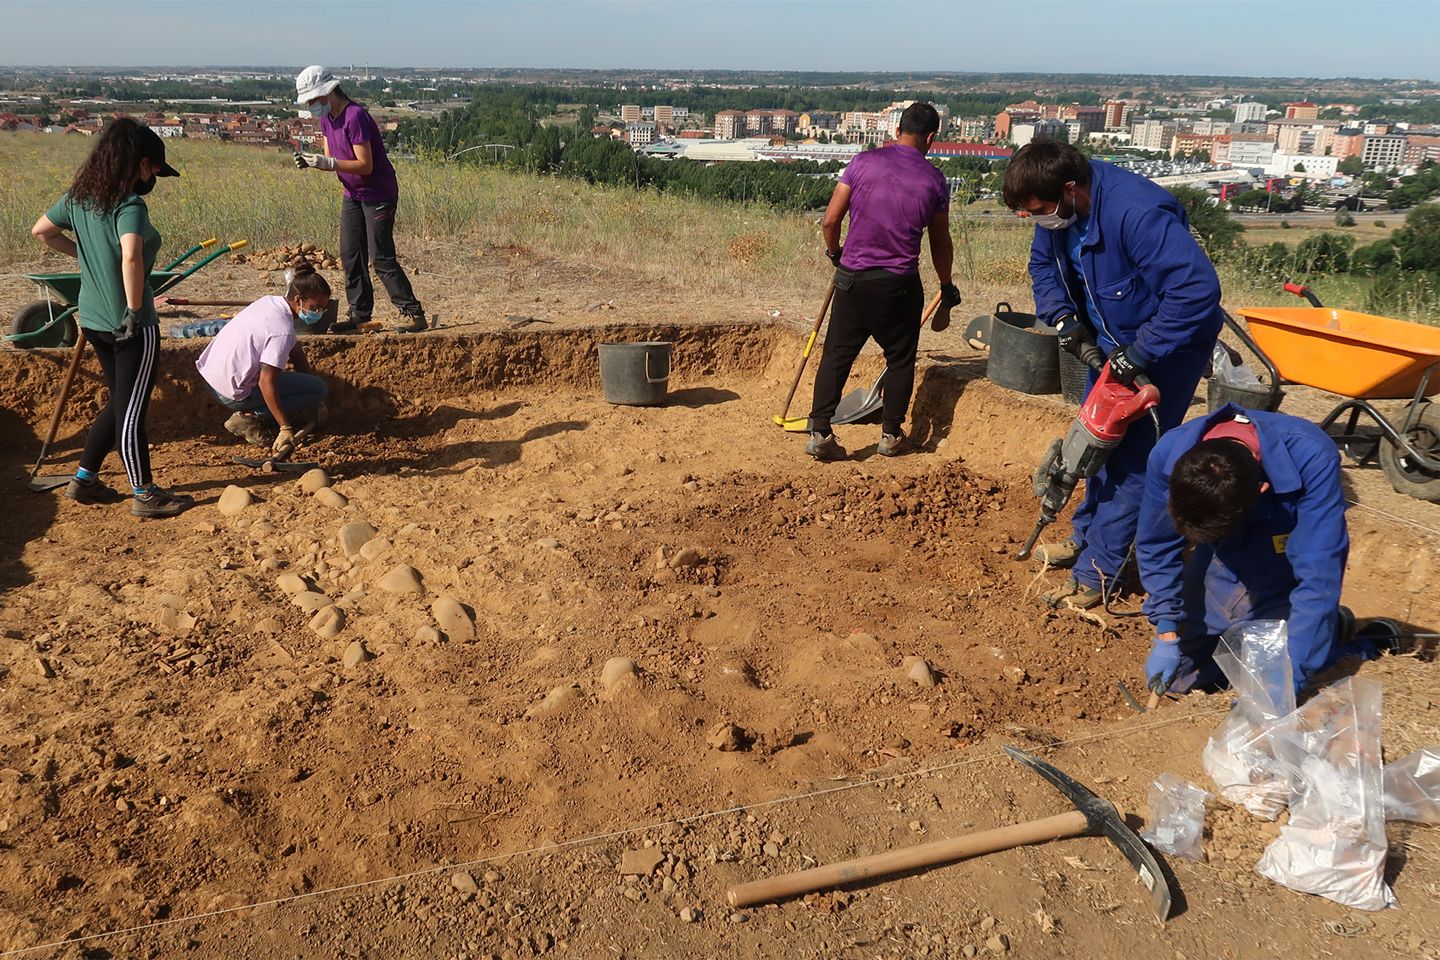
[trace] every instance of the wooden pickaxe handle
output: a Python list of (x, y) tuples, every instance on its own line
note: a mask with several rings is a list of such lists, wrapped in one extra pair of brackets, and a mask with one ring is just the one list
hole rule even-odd
[(737, 885), (727, 890), (727, 900), (732, 907), (741, 908), (866, 880), (880, 878), (924, 867), (946, 864), (976, 856), (1006, 850), (1019, 846), (1084, 835), (1090, 830), (1085, 814), (1077, 809), (1055, 816), (905, 848)]
[(36, 477), (48, 453), (50, 447), (57, 433), (69, 395), (83, 357), (86, 340), (84, 329), (77, 326), (77, 336), (68, 367), (64, 376), (57, 400), (40, 453), (30, 475), (32, 479)]

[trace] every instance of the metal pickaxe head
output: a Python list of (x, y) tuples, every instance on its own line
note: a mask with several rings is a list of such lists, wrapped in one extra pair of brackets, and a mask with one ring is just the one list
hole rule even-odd
[(1004, 751), (1014, 759), (1038, 773), (1054, 786), (1085, 816), (1088, 827), (1085, 835), (1106, 836), (1120, 851), (1136, 870), (1140, 880), (1148, 890), (1159, 919), (1163, 922), (1168, 918), (1171, 907), (1171, 892), (1158, 861), (1137, 834), (1126, 825), (1120, 813), (1115, 806), (1052, 765), (1033, 755), (1012, 746), (1004, 746)]

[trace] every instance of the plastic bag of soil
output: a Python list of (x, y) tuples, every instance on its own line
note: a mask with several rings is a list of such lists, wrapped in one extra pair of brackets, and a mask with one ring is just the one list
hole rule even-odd
[(1295, 708), (1292, 664), (1288, 652), (1286, 622), (1277, 620), (1262, 620), (1234, 626), (1222, 636), (1213, 657), (1238, 696), (1233, 709), (1208, 740), (1202, 756), (1203, 767), (1225, 799), (1242, 806), (1254, 816), (1274, 821), (1287, 804), (1291, 790), (1285, 773), (1274, 757), (1268, 738), (1270, 727)]
[(1293, 779), (1290, 818), (1256, 864), (1257, 873), (1291, 889), (1324, 897), (1357, 909), (1380, 910), (1396, 903), (1383, 878), (1387, 850), (1380, 728), (1381, 690), (1379, 682), (1351, 676), (1321, 691), (1316, 697), (1271, 728), (1269, 738), (1276, 758)]
[(1210, 794), (1172, 773), (1161, 773), (1152, 784), (1149, 791), (1150, 828), (1140, 835), (1158, 851), (1199, 862), (1205, 861), (1203, 842), (1205, 803)]
[(1398, 761), (1385, 765), (1383, 773), (1385, 818), (1389, 820), (1401, 820), (1431, 825), (1440, 824), (1440, 747), (1420, 748)]

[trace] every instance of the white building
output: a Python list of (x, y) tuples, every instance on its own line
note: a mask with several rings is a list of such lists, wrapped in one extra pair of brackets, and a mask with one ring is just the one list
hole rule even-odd
[(1275, 154), (1275, 144), (1269, 140), (1242, 138), (1233, 138), (1230, 143), (1227, 161), (1234, 167), (1264, 167), (1271, 163)]
[(1257, 102), (1243, 102), (1235, 105), (1235, 113), (1234, 122), (1241, 123), (1264, 120), (1267, 113), (1267, 105)]
[(647, 121), (637, 121), (626, 123), (626, 140), (633, 147), (643, 147), (655, 143), (658, 137), (658, 126), (655, 122)]
[(1275, 153), (1266, 168), (1266, 173), (1271, 176), (1280, 177), (1303, 177), (1307, 179), (1328, 179), (1335, 176), (1338, 168), (1339, 158), (1332, 156), (1321, 156), (1302, 154)]
[(1040, 119), (1011, 125), (1010, 140), (1017, 148), (1022, 147), (1037, 139), (1068, 140), (1069, 132), (1065, 121)]

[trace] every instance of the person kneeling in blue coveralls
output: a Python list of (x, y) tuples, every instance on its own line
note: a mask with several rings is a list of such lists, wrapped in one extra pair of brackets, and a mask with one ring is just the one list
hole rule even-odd
[(1212, 656), (1220, 635), (1233, 626), (1254, 620), (1286, 620), (1296, 690), (1340, 659), (1353, 656), (1375, 657), (1379, 651), (1366, 637), (1353, 635), (1353, 619), (1339, 603), (1349, 544), (1340, 476), (1340, 456), (1333, 440), (1314, 423), (1284, 414), (1244, 410), (1232, 404), (1164, 434), (1150, 455), (1136, 543), (1139, 572), (1148, 595), (1143, 608), (1157, 631), (1145, 668), (1147, 687), (1156, 692), (1218, 689), (1225, 681)]
[[(1061, 347), (1078, 357), (1084, 344), (1094, 343), (1108, 356), (1113, 376), (1129, 386), (1143, 372), (1161, 392), (1157, 414), (1161, 431), (1181, 423), (1223, 324), (1218, 276), (1208, 258), (1192, 236), (1183, 206), (1167, 191), (1143, 177), (1104, 162), (1090, 161), (1071, 144), (1041, 139), (1018, 150), (1006, 170), (1003, 188), (1005, 204), (1036, 224), (1029, 265), (1037, 317), (1057, 330)], [(1087, 481), (1083, 502), (1075, 510), (1070, 542), (1043, 544), (1034, 554), (1052, 567), (1073, 567), (1073, 578), (1044, 597), (1046, 604), (1089, 608), (1102, 601), (1100, 588), (1118, 578), (1134, 540), (1146, 464), (1157, 435), (1146, 418), (1135, 423), (1094, 478)], [(1091, 371), (1088, 384), (1092, 389), (1098, 373)]]

